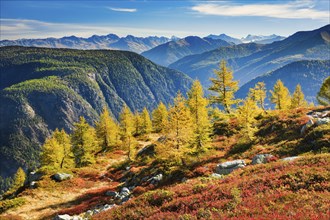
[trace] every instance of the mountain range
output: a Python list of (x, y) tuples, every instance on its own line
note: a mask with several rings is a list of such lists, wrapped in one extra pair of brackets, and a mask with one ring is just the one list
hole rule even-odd
[(272, 42), (279, 41), (285, 39), (285, 37), (273, 34), (268, 36), (260, 35), (252, 35), (250, 34), (240, 39), (236, 38), (234, 38), (225, 34), (215, 35), (212, 34), (207, 36), (208, 38), (225, 40), (225, 41), (234, 43), (235, 44), (248, 43), (255, 42), (253, 43), (265, 44), (274, 43)]
[(161, 37), (153, 36), (142, 38), (144, 37), (137, 37), (130, 35), (125, 36), (127, 37), (120, 37), (114, 34), (110, 34), (104, 36), (94, 35), (88, 38), (84, 38), (73, 36), (58, 38), (34, 39), (5, 40), (0, 41), (0, 46), (19, 46), (57, 48), (87, 49), (102, 49), (125, 50), (132, 51), (138, 53), (145, 51), (167, 42), (171, 40), (171, 39), (165, 37)]
[(226, 60), (234, 71), (234, 75), (235, 79), (240, 81), (240, 85), (242, 85), (254, 78), (264, 74), (268, 73), (294, 61), (307, 60), (330, 60), (330, 24), (313, 31), (298, 32), (281, 41), (274, 42), (270, 44), (260, 44), (252, 43), (235, 45), (224, 47), (198, 54), (187, 56), (170, 65), (168, 67), (182, 71), (192, 77), (200, 80), (205, 87), (209, 86), (209, 79), (213, 74), (213, 69), (217, 68), (219, 61), (223, 59)]
[[(85, 48), (109, 46), (131, 50), (144, 51), (147, 47), (152, 49), (142, 54), (151, 60), (132, 52), (111, 50), (80, 50), (11, 46), (4, 46), (7, 41), (1, 41), (0, 56), (0, 117), (0, 176), (7, 176), (13, 174), (19, 166), (35, 168), (41, 144), (55, 128), (63, 128), (69, 133), (79, 116), (83, 116), (92, 125), (104, 107), (108, 107), (111, 114), (118, 119), (122, 106), (127, 105), (133, 111), (141, 111), (145, 105), (150, 111), (161, 101), (168, 105), (179, 90), (185, 95), (194, 79), (199, 79), (206, 90), (209, 85), (209, 79), (220, 60), (224, 59), (234, 71), (235, 80), (240, 80), (241, 89), (237, 92), (237, 97), (244, 98), (249, 90), (257, 81), (264, 81), (269, 91), (280, 78), (292, 93), (298, 82), (300, 83), (308, 101), (315, 101), (315, 96), (324, 78), (329, 76), (330, 44), (330, 24), (316, 30), (298, 32), (287, 38), (270, 44), (246, 43), (236, 45), (221, 39), (203, 38), (191, 36), (182, 39), (148, 38), (136, 38), (132, 36), (121, 38), (115, 35), (97, 36), (86, 38), (69, 37), (60, 39), (28, 40), (17, 40), (17, 44), (30, 43), (42, 47), (47, 43), (47, 47), (79, 47), (85, 44)], [(164, 65), (170, 64), (168, 68), (155, 64), (160, 62)]]
[(205, 38), (201, 38), (196, 36), (190, 36), (185, 38), (174, 41), (171, 41), (164, 44), (158, 46), (141, 54), (145, 57), (160, 65), (167, 66), (172, 63), (186, 56), (194, 54), (198, 54), (207, 51), (220, 47), (224, 46), (228, 46), (232, 44), (220, 39)]
[(20, 166), (27, 168), (34, 167), (40, 152), (40, 145), (55, 128), (64, 129), (69, 133), (80, 116), (84, 116), (89, 123), (93, 124), (104, 107), (108, 107), (111, 114), (117, 118), (123, 106), (127, 105), (132, 111), (141, 111), (145, 106), (150, 110), (154, 108), (161, 102), (168, 104), (179, 90), (185, 95), (191, 84), (191, 79), (181, 72), (156, 65), (140, 55), (131, 52), (102, 50), (95, 51), (91, 50), (85, 50), (34, 48), (12, 46), (0, 48), (1, 87), (0, 96), (0, 176), (11, 175)]

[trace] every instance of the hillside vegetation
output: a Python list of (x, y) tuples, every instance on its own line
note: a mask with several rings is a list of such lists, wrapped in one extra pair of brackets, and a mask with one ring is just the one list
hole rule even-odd
[[(3, 194), (3, 199), (0, 203), (3, 218), (13, 218), (62, 219), (180, 219), (258, 218), (307, 219), (326, 219), (329, 214), (328, 205), (329, 201), (330, 139), (330, 107), (308, 107), (303, 94), (298, 85), (292, 97), (280, 80), (276, 82), (272, 92), (271, 100), (276, 106), (276, 110), (266, 110), (263, 105), (265, 97), (263, 85), (259, 84), (249, 92), (249, 96), (243, 101), (233, 99), (238, 84), (233, 79), (232, 73), (223, 61), (213, 80), (215, 95), (209, 100), (204, 97), (202, 86), (199, 81), (194, 81), (186, 99), (179, 91), (169, 107), (161, 103), (152, 111), (151, 116), (146, 108), (139, 112), (132, 113), (127, 106), (122, 107), (118, 124), (105, 107), (94, 127), (88, 124), (83, 116), (74, 126), (71, 134), (57, 130), (44, 142), (40, 156), (40, 166), (36, 173), (29, 174), (26, 182), (24, 170), (18, 169), (10, 189)], [(225, 111), (209, 107), (210, 100), (224, 106)], [(52, 200), (57, 194), (60, 199), (54, 199), (54, 204), (43, 196), (46, 192)], [(43, 203), (35, 201), (36, 197), (48, 201)], [(37, 174), (34, 181), (28, 180)], [(65, 188), (66, 194), (60, 193)]]
[(129, 52), (104, 50), (94, 51), (85, 51), (79, 50), (14, 47), (1, 47), (0, 64), (1, 71), (0, 94), (0, 112), (1, 116), (0, 129), (0, 173), (2, 177), (14, 174), (19, 165), (26, 168), (36, 167), (41, 144), (55, 128), (64, 129), (68, 132), (73, 128), (73, 124), (83, 115), (89, 123), (93, 124), (104, 107), (108, 108), (112, 116), (118, 118), (122, 107), (126, 105), (134, 111), (140, 111), (145, 107), (150, 110), (154, 108), (161, 102), (168, 104), (179, 90), (185, 93), (191, 84), (191, 79), (182, 73), (159, 66), (136, 54)]

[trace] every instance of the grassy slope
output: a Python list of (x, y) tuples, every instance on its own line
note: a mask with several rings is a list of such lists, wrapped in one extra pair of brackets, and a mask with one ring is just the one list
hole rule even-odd
[[(126, 170), (127, 163), (123, 163), (110, 167), (111, 163), (116, 162), (112, 159), (124, 159), (123, 152), (118, 151), (98, 158), (98, 162), (94, 167), (74, 170), (75, 178), (67, 182), (55, 183), (47, 178), (41, 181), (38, 188), (25, 191), (19, 196), (26, 199), (28, 203), (14, 210), (6, 212), (4, 216), (11, 214), (10, 218), (19, 216), (25, 219), (29, 217), (34, 219), (49, 218), (56, 213), (77, 214), (94, 207), (98, 204), (111, 203), (111, 199), (104, 196), (104, 192), (109, 189), (114, 190), (121, 188), (124, 178), (129, 185), (134, 182), (139, 185), (133, 192), (133, 199), (123, 205), (95, 216), (94, 219), (223, 219), (229, 218), (238, 219), (325, 219), (330, 214), (328, 208), (330, 192), (330, 158), (329, 151), (330, 129), (329, 125), (311, 127), (305, 135), (300, 135), (301, 126), (308, 121), (306, 114), (312, 109), (297, 109), (285, 114), (281, 112), (271, 112), (267, 115), (258, 118), (256, 138), (253, 142), (248, 143), (239, 141), (242, 139), (237, 122), (233, 119), (218, 121), (215, 127), (218, 134), (214, 137), (213, 146), (210, 153), (198, 159), (187, 160), (185, 165), (170, 166), (162, 161), (151, 158), (144, 160), (137, 160), (130, 165), (130, 170)], [(253, 156), (259, 153), (271, 153), (278, 158), (299, 155), (304, 157), (293, 162), (285, 162), (277, 161), (261, 165), (248, 165), (245, 169), (237, 170), (222, 180), (209, 178), (216, 165), (221, 162), (239, 158), (245, 159), (248, 164)], [(157, 186), (143, 182), (143, 177), (150, 176), (160, 172), (164, 174), (165, 178), (161, 185)], [(140, 148), (155, 141), (158, 136), (153, 134), (148, 142), (140, 142)], [(114, 182), (109, 182), (107, 177), (111, 178)], [(182, 183), (183, 178), (189, 179)]]

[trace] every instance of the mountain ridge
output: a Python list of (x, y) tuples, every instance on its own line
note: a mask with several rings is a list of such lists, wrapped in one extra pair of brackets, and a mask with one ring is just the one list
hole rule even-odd
[(105, 49), (122, 50), (126, 50), (138, 53), (148, 50), (154, 47), (167, 42), (171, 40), (170, 38), (153, 36), (145, 37), (137, 37), (130, 35), (125, 36), (127, 37), (120, 37), (114, 34), (109, 34), (107, 35), (94, 35), (87, 38), (73, 36), (67, 36), (60, 38), (54, 38), (32, 39), (4, 40), (0, 40), (0, 47), (5, 46), (33, 46), (37, 47), (58, 48), (84, 49)]
[(220, 39), (205, 38), (201, 38), (196, 36), (189, 36), (182, 39), (177, 40), (168, 42), (164, 44), (158, 46), (142, 53), (142, 55), (156, 63), (161, 65), (166, 66), (188, 55), (197, 54), (223, 46), (228, 46), (232, 44)]
[(63, 128), (68, 132), (72, 129), (74, 122), (78, 121), (79, 116), (84, 116), (89, 124), (93, 124), (104, 107), (108, 107), (110, 113), (117, 118), (123, 106), (127, 105), (133, 111), (140, 111), (146, 106), (150, 111), (161, 101), (168, 104), (179, 90), (184, 94), (189, 90), (192, 80), (181, 72), (156, 65), (143, 57), (135, 53), (124, 51), (94, 50), (85, 50), (15, 47), (1, 47), (0, 64), (1, 70), (0, 113), (1, 117), (0, 130), (1, 149), (0, 154), (0, 172), (1, 176), (12, 174), (18, 166), (27, 167), (35, 167), (34, 162), (38, 156), (40, 145), (49, 134), (56, 128)]
[[(234, 71), (234, 76), (236, 80), (240, 80), (241, 85), (256, 77), (279, 68), (291, 62), (302, 60), (328, 60), (330, 55), (330, 25), (325, 26), (315, 30), (309, 31), (298, 32), (281, 41), (277, 41), (270, 44), (255, 46), (255, 51), (251, 50), (246, 54), (241, 54), (239, 48), (246, 47), (241, 45), (252, 45), (250, 44), (234, 45), (229, 47), (218, 49), (193, 56), (187, 56), (177, 61), (168, 67), (179, 70), (184, 72), (193, 78), (197, 77), (206, 86), (208, 86), (208, 78), (212, 76), (212, 69), (216, 69), (220, 58), (227, 61)], [(224, 50), (232, 51), (228, 56), (222, 51)], [(235, 50), (239, 51), (235, 54)]]

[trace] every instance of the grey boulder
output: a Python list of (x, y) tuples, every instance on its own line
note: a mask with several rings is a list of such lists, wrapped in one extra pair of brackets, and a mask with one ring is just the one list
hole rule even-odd
[(295, 160), (301, 157), (299, 156), (295, 156), (291, 157), (287, 157), (282, 159), (282, 161), (287, 161), (287, 162)]
[(269, 154), (257, 154), (259, 155), (255, 155), (252, 160), (252, 165), (259, 164), (268, 163), (270, 158), (274, 157), (273, 155)]
[(54, 180), (59, 182), (73, 178), (72, 177), (72, 176), (71, 174), (63, 173), (58, 173), (54, 174), (51, 178)]
[(217, 165), (216, 168), (215, 172), (218, 174), (222, 175), (226, 175), (231, 173), (233, 171), (240, 168), (244, 168), (246, 165), (244, 161), (245, 160), (235, 160), (233, 161), (228, 161)]

